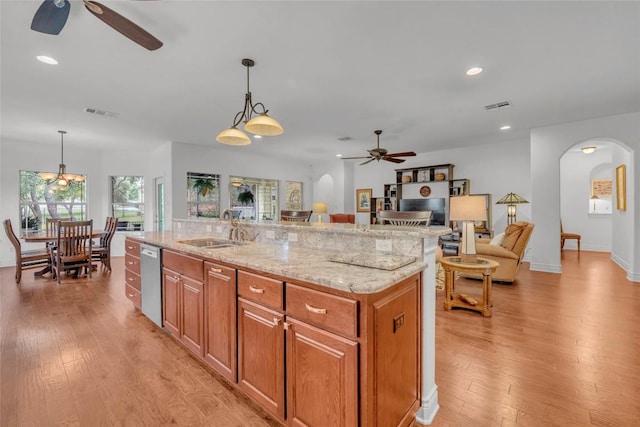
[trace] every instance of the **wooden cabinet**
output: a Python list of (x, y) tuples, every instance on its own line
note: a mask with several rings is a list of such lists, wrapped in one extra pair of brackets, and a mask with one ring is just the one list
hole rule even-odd
[(134, 241), (129, 238), (125, 238), (125, 294), (133, 303), (136, 308), (141, 309), (141, 287), (140, 264), (140, 247), (139, 243)]
[(287, 343), (287, 417), (292, 425), (309, 426), (329, 425), (334, 426), (358, 426), (358, 352), (359, 344), (356, 340), (359, 334), (358, 321), (358, 313), (359, 301), (310, 289), (288, 282), (286, 286), (287, 314), (285, 326)]
[(203, 270), (204, 260), (169, 250), (164, 250), (163, 255), (163, 323), (166, 329), (179, 339), (189, 349), (199, 356), (203, 358), (204, 344), (204, 295)]
[(285, 418), (285, 376), (285, 358), (284, 314), (239, 297), (238, 302), (238, 386), (246, 394), (283, 422)]
[(205, 273), (204, 304), (205, 308), (204, 329), (205, 336), (204, 345), (204, 358), (206, 363), (231, 382), (237, 382), (237, 368), (236, 321), (237, 317), (236, 302), (236, 270), (216, 263), (206, 261), (204, 265)]

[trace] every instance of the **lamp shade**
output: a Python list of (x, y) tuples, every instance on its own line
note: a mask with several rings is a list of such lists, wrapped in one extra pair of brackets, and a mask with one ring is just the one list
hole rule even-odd
[(216, 138), (217, 141), (224, 144), (240, 146), (245, 145), (249, 145), (251, 142), (250, 138), (243, 132), (235, 127), (234, 127), (221, 131)]
[(244, 128), (246, 131), (256, 135), (271, 136), (281, 135), (283, 133), (283, 129), (281, 125), (276, 120), (271, 117), (266, 114), (268, 113), (263, 113), (248, 121), (245, 125)]
[(326, 213), (328, 212), (327, 208), (327, 204), (324, 202), (317, 202), (312, 204), (312, 209), (314, 213), (323, 214), (321, 213)]
[(506, 204), (510, 205), (514, 204), (529, 203), (529, 202), (520, 196), (515, 193), (509, 193), (495, 203), (497, 204)]
[(482, 221), (486, 220), (486, 213), (485, 196), (475, 196), (465, 195), (467, 196), (450, 197), (450, 220), (457, 221)]

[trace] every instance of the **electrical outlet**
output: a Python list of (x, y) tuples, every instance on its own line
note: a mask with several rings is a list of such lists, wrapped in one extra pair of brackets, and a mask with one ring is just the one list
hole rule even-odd
[(266, 238), (271, 239), (275, 239), (275, 232), (272, 230), (267, 230), (266, 233)]
[(376, 239), (376, 250), (379, 251), (391, 252), (392, 250), (392, 240), (378, 239)]
[(207, 225), (206, 227), (206, 231), (208, 232), (212, 232), (212, 227), (211, 225)]
[(288, 233), (288, 241), (291, 242), (297, 242), (298, 240), (298, 238), (297, 233), (290, 233), (292, 232)]
[(216, 226), (216, 232), (218, 233), (222, 233), (222, 226)]

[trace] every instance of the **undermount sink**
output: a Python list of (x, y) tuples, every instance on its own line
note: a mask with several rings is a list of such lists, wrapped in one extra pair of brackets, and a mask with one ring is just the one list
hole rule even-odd
[(244, 243), (236, 241), (221, 239), (213, 239), (207, 238), (205, 239), (200, 239), (186, 240), (178, 241), (178, 243), (184, 244), (200, 248), (207, 249), (213, 249), (229, 247), (244, 245)]

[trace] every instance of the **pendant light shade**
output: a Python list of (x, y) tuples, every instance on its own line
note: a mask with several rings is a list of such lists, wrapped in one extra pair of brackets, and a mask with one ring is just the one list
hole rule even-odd
[[(247, 145), (251, 143), (251, 140), (245, 133), (238, 129), (239, 123), (244, 123), (244, 130), (255, 135), (266, 136), (273, 136), (283, 134), (283, 127), (274, 119), (268, 115), (268, 111), (263, 103), (253, 103), (249, 82), (249, 71), (256, 63), (251, 59), (246, 58), (242, 60), (242, 65), (246, 67), (247, 71), (247, 91), (245, 95), (245, 102), (243, 110), (237, 113), (230, 128), (221, 132), (217, 136), (216, 140), (221, 143), (231, 145)], [(256, 117), (252, 117), (255, 113)]]
[(245, 130), (253, 134), (265, 136), (274, 136), (283, 134), (283, 129), (281, 125), (276, 120), (269, 116), (265, 113), (264, 113), (248, 121), (245, 125)]
[(218, 142), (229, 145), (237, 145), (235, 146), (249, 145), (251, 142), (250, 138), (243, 132), (235, 127), (231, 127), (233, 128), (226, 129), (219, 133), (216, 139)]

